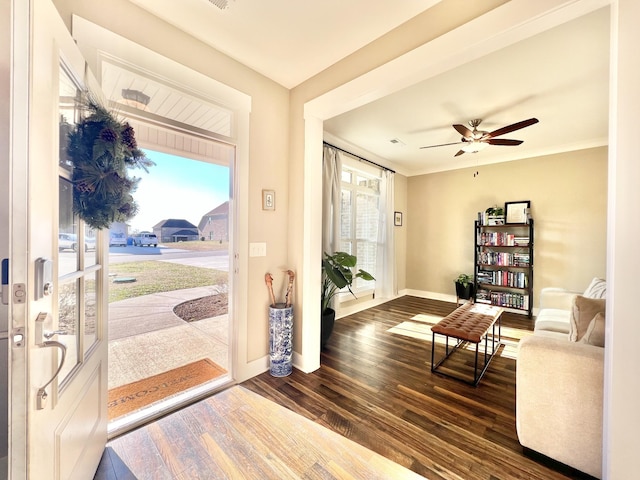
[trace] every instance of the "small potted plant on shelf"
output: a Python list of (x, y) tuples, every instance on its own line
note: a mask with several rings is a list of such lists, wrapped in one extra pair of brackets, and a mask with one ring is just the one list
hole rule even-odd
[(473, 276), (468, 274), (462, 273), (454, 281), (456, 290), (456, 294), (459, 299), (463, 299), (468, 300), (472, 298), (474, 294), (474, 289)]
[(490, 207), (485, 210), (486, 216), (486, 225), (503, 225), (505, 220), (504, 217), (504, 211), (503, 207), (499, 207), (496, 205)]
[(340, 292), (343, 288), (347, 287), (350, 293), (357, 298), (351, 289), (351, 286), (355, 278), (361, 278), (368, 281), (375, 280), (373, 276), (360, 268), (355, 274), (353, 271), (357, 263), (357, 257), (348, 253), (339, 251), (332, 254), (324, 253), (324, 258), (322, 262), (322, 279), (321, 302), (321, 311), (322, 315), (321, 324), (321, 346), (323, 347), (330, 336), (332, 332), (335, 320), (335, 311), (331, 306), (331, 302), (334, 296)]

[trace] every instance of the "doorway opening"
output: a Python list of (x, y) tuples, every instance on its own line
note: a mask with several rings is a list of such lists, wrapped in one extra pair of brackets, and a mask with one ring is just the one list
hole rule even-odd
[(138, 175), (140, 179), (134, 198), (139, 211), (129, 222), (112, 224), (109, 234), (109, 302), (108, 331), (109, 399), (108, 403), (109, 435), (114, 436), (228, 385), (232, 381), (231, 346), (232, 321), (228, 307), (231, 303), (229, 296), (230, 246), (232, 242), (229, 202), (233, 163), (199, 159), (147, 149), (144, 154), (156, 164)]

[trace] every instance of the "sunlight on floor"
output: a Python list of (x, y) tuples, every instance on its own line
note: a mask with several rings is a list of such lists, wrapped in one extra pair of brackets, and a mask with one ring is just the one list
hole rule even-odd
[[(431, 342), (432, 338), (431, 326), (440, 321), (444, 317), (425, 314), (419, 314), (406, 321), (402, 322), (386, 331), (390, 333), (406, 336)], [(527, 330), (519, 329), (509, 327), (501, 327), (501, 342), (503, 347), (499, 353), (500, 356), (515, 360), (517, 357), (517, 349), (519, 340), (533, 333)], [(444, 345), (446, 341), (446, 337), (439, 335), (435, 337), (436, 343)], [(469, 350), (475, 351), (475, 344), (469, 343), (463, 347)], [(454, 343), (450, 340), (449, 344), (450, 346)]]

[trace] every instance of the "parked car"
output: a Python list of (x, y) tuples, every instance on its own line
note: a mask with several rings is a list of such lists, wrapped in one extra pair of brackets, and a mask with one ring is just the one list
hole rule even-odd
[(96, 246), (96, 239), (95, 237), (91, 237), (85, 236), (84, 243), (84, 250), (87, 251), (91, 250), (95, 250)]
[[(59, 233), (58, 246), (59, 251), (70, 250), (77, 251), (78, 242), (77, 241), (77, 235), (69, 233)], [(95, 250), (95, 237), (90, 237), (86, 236), (84, 243), (84, 250), (87, 251), (91, 250)]]
[(147, 232), (141, 232), (133, 235), (133, 246), (150, 246), (157, 247), (158, 242), (155, 234)]
[(58, 247), (60, 251), (66, 250), (71, 249), (69, 250), (77, 251), (77, 238), (75, 234), (59, 233)]
[(127, 239), (124, 233), (118, 232), (114, 232), (110, 234), (109, 247), (116, 246), (126, 246), (127, 244)]

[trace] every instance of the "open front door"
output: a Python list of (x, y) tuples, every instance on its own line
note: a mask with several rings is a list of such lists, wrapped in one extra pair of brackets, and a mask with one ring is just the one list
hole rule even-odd
[(67, 161), (65, 145), (67, 134), (79, 117), (77, 101), (80, 92), (87, 88), (95, 92), (95, 83), (88, 78), (84, 60), (50, 0), (12, 0), (13, 15), (11, 81), (11, 190), (9, 194), (9, 337), (10, 405), (9, 476), (13, 479), (92, 479), (107, 440), (107, 334), (105, 326), (107, 301), (106, 233), (89, 230), (73, 211), (72, 165)]

